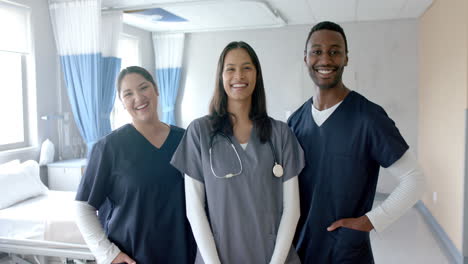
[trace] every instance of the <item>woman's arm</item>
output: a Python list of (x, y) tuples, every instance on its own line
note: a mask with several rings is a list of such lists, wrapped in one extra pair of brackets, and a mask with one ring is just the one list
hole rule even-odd
[(124, 253), (114, 244), (110, 242), (105, 234), (96, 214), (96, 209), (87, 203), (80, 201), (75, 201), (75, 210), (78, 227), (85, 241), (96, 259), (98, 264), (107, 264), (111, 263), (115, 260), (119, 263), (135, 263), (135, 261), (130, 258)]
[(198, 248), (205, 264), (220, 264), (220, 262), (214, 239), (205, 210), (205, 189), (204, 184), (186, 175), (184, 178), (185, 185), (186, 205), (187, 217), (190, 223)]
[(271, 259), (270, 264), (284, 264), (288, 256), (294, 236), (296, 228), (300, 215), (299, 191), (298, 182), (298, 177), (296, 176), (283, 183), (283, 212), (276, 239), (276, 242), (273, 254)]

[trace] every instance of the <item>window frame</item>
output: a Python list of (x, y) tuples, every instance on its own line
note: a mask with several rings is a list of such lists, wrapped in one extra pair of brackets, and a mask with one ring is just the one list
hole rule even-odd
[(18, 7), (25, 8), (26, 16), (26, 26), (25, 28), (27, 36), (28, 46), (27, 44), (28, 50), (22, 52), (9, 50), (0, 50), (3, 52), (20, 54), (21, 58), (21, 82), (22, 86), (21, 88), (22, 96), (23, 120), (23, 141), (3, 144), (0, 144), (0, 152), (16, 150), (31, 147), (33, 142), (32, 135), (34, 134), (31, 130), (32, 126), (31, 121), (31, 112), (34, 106), (30, 106), (30, 97), (34, 95), (29, 92), (34, 87), (30, 87), (34, 82), (30, 80), (31, 76), (30, 71), (34, 68), (33, 61), (31, 58), (32, 54), (32, 41), (31, 18), (31, 11), (30, 7), (12, 2), (8, 1), (0, 0), (1, 3)]

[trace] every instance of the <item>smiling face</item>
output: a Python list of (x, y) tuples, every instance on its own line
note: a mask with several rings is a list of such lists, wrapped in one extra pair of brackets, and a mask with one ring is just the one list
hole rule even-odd
[(158, 118), (157, 115), (157, 102), (159, 94), (153, 84), (138, 73), (129, 73), (122, 79), (121, 84), (120, 93), (119, 95), (125, 108), (131, 116), (134, 123), (143, 122), (148, 122), (153, 121)]
[(321, 89), (329, 89), (343, 86), (342, 80), (342, 76), (345, 66), (347, 66), (348, 60), (344, 39), (338, 32), (330, 30), (318, 30), (312, 34), (307, 44), (307, 48), (305, 53), (304, 60), (308, 68), (309, 74), (316, 85)]
[(222, 74), (223, 87), (228, 97), (228, 101), (235, 100), (251, 100), (253, 91), (255, 90), (257, 72), (251, 58), (245, 49), (241, 48), (237, 48), (229, 51), (225, 56)]

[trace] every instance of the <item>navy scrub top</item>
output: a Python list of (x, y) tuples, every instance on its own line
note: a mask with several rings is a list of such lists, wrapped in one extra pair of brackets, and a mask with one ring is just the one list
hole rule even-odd
[(99, 141), (94, 145), (88, 164), (77, 193), (76, 200), (85, 201), (93, 207), (98, 208), (100, 220), (109, 239), (139, 264), (162, 263), (193, 263), (196, 251), (196, 247), (185, 212), (184, 182), (181, 173), (171, 166), (169, 162), (184, 133), (183, 129), (171, 126), (169, 135), (164, 143), (159, 149), (154, 146), (131, 125), (127, 124)]
[(304, 151), (306, 161), (306, 165), (299, 177), (301, 216), (296, 233), (295, 242), (297, 251), (303, 263), (373, 263), (372, 251), (370, 246), (369, 233), (343, 228), (330, 232), (326, 231), (327, 227), (335, 221), (342, 218), (359, 217), (364, 215), (371, 210), (375, 194), (380, 166), (387, 167), (391, 165), (403, 155), (409, 147), (392, 121), (381, 107), (371, 102), (358, 93), (351, 91), (330, 117), (319, 127), (312, 118), (313, 97), (301, 106), (289, 119), (288, 123), (297, 137)]

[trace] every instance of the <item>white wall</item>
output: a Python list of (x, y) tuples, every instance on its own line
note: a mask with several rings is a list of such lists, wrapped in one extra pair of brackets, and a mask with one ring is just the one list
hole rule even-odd
[[(256, 51), (261, 63), (265, 84), (269, 114), (276, 119), (286, 120), (286, 111), (294, 111), (314, 93), (314, 86), (303, 63), (303, 52), (306, 38), (311, 26), (294, 26), (284, 28), (188, 34), (186, 42), (185, 55), (180, 92), (176, 112), (178, 125), (185, 127), (194, 119), (208, 113), (208, 107), (214, 88), (215, 73), (218, 57), (225, 45), (231, 41), (242, 40), (250, 44)], [(417, 20), (399, 20), (378, 22), (342, 24), (348, 39), (349, 51), (349, 66), (345, 69), (344, 82), (348, 87), (361, 93), (371, 100), (383, 106), (394, 120), (413, 151), (417, 149), (418, 74), (417, 65), (417, 44), (418, 37)], [(380, 180), (378, 190), (389, 193), (395, 185), (395, 180), (388, 176), (384, 171)]]
[(149, 71), (154, 74), (155, 70), (155, 66), (154, 51), (152, 41), (152, 36), (150, 32), (125, 24), (123, 26), (123, 33), (129, 35), (133, 36), (139, 39), (140, 56), (141, 66)]

